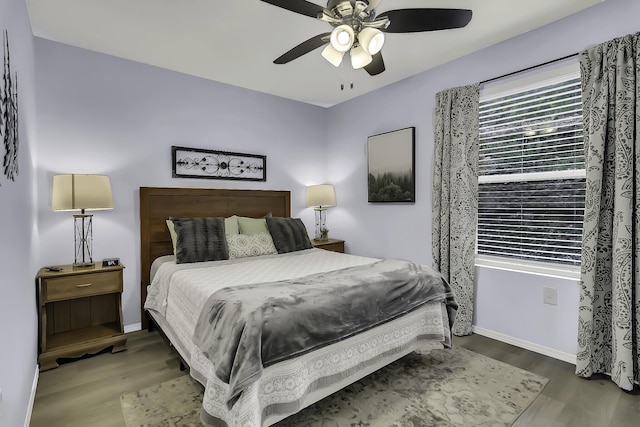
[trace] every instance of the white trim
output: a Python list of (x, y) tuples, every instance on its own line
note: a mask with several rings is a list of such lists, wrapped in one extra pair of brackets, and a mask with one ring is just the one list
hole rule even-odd
[(563, 352), (552, 348), (543, 346), (500, 333), (476, 326), (472, 326), (472, 332), (490, 338), (531, 351), (559, 360), (575, 365), (576, 365), (577, 357), (572, 354)]
[(31, 393), (29, 403), (26, 414), (25, 422), (24, 427), (30, 427), (31, 420), (35, 399), (36, 393), (39, 377), (39, 367), (36, 362), (34, 378), (33, 380)]
[(487, 84), (482, 87), (480, 93), (480, 101), (483, 102), (525, 91), (526, 91), (553, 84), (569, 79), (580, 77), (580, 73), (579, 60), (576, 56), (552, 65), (547, 66), (541, 70), (539, 69), (532, 70)]
[(476, 255), (475, 264), (476, 267), (484, 267), (531, 274), (570, 280), (579, 281), (581, 272), (580, 267), (565, 265), (532, 261), (485, 255)]
[(493, 183), (526, 182), (537, 181), (545, 181), (561, 179), (578, 179), (586, 177), (586, 169), (574, 169), (571, 170), (539, 172), (521, 173), (478, 176), (478, 184)]
[(126, 333), (138, 331), (142, 329), (142, 323), (140, 322), (138, 323), (136, 323), (124, 326), (124, 333)]

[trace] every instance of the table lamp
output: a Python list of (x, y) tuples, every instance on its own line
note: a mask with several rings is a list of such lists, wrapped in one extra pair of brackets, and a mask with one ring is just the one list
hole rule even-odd
[(328, 230), (326, 227), (326, 208), (336, 206), (336, 199), (334, 186), (330, 184), (324, 184), (320, 185), (307, 186), (306, 190), (306, 207), (313, 207), (315, 211), (315, 240), (328, 240)]
[(52, 210), (57, 211), (80, 211), (79, 215), (74, 213), (74, 235), (75, 255), (74, 266), (86, 266), (93, 265), (92, 250), (92, 215), (84, 212), (88, 210), (99, 210), (114, 209), (109, 177), (104, 175), (72, 174), (58, 175), (53, 177), (52, 196)]

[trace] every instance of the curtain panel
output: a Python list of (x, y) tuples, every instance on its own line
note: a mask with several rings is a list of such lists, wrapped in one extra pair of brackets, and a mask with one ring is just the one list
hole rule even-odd
[(638, 342), (640, 334), (640, 222), (638, 210), (640, 188), (640, 33), (612, 40), (586, 50), (580, 54), (582, 81), (583, 122), (585, 131), (586, 193), (583, 235), (578, 337), (578, 348), (576, 372), (579, 376), (588, 377), (595, 373), (608, 374), (621, 389), (632, 390), (635, 382), (640, 380)]
[(478, 209), (478, 151), (479, 129), (479, 86), (473, 85), (445, 90), (437, 94), (434, 115), (434, 152), (432, 174), (432, 249), (434, 262), (441, 273), (450, 284), (455, 294), (459, 306), (453, 329), (454, 334), (460, 336), (470, 334), (473, 319), (476, 236)]

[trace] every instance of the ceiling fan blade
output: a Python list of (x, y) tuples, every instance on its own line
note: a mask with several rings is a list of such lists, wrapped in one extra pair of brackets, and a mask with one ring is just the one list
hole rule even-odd
[(324, 8), (320, 6), (310, 2), (303, 0), (262, 0), (262, 1), (273, 5), (290, 11), (296, 13), (308, 16), (313, 18), (317, 18), (319, 14), (323, 13)]
[(404, 9), (387, 11), (378, 15), (377, 19), (387, 17), (390, 21), (390, 25), (385, 29), (380, 30), (389, 33), (405, 33), (429, 31), (441, 30), (465, 27), (470, 21), (472, 17), (472, 11), (465, 9), (449, 9), (431, 8), (429, 9)]
[(282, 55), (273, 62), (276, 64), (285, 64), (295, 59), (320, 47), (328, 42), (330, 37), (331, 33), (324, 33), (313, 37), (301, 43)]
[(368, 65), (364, 67), (368, 74), (372, 76), (378, 75), (385, 71), (385, 67), (384, 62), (380, 51), (373, 56), (372, 62)]

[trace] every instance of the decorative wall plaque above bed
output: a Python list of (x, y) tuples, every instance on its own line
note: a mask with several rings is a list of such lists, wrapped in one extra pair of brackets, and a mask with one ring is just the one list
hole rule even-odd
[(177, 178), (204, 178), (233, 180), (266, 181), (266, 156), (240, 153), (172, 146), (172, 177)]

